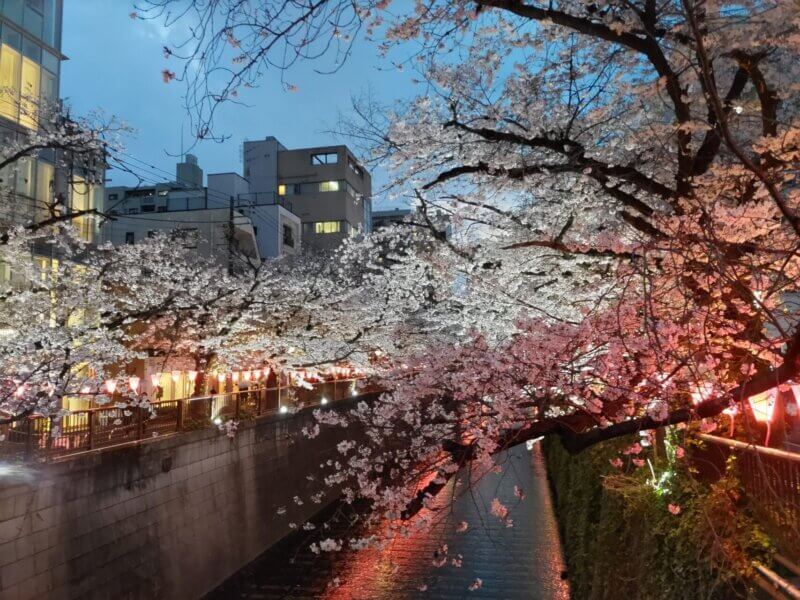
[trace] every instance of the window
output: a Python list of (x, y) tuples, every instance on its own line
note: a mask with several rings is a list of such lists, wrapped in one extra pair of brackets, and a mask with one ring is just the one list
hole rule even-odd
[(173, 230), (171, 235), (172, 239), (177, 241), (182, 242), (184, 248), (191, 249), (196, 249), (198, 240), (198, 228), (181, 228)]
[(332, 192), (339, 191), (339, 181), (327, 181), (319, 183), (319, 192)]
[(157, 211), (158, 212), (160, 213), (167, 212), (167, 206), (158, 206)]
[(283, 244), (290, 247), (294, 247), (294, 232), (292, 227), (284, 224), (283, 227)]
[(22, 59), (21, 53), (10, 45), (4, 42), (0, 50), (0, 115), (16, 122), (18, 118), (19, 92), (20, 86), (19, 82), (21, 69)]
[(361, 178), (363, 178), (364, 173), (363, 170), (355, 161), (348, 157), (348, 164), (349, 168)]
[(315, 234), (322, 234), (341, 233), (341, 221), (326, 221), (324, 222), (315, 222)]
[(109, 198), (110, 201), (115, 201), (118, 199), (118, 195), (116, 194), (109, 194), (108, 198)]
[(325, 152), (323, 153), (315, 153), (311, 154), (311, 165), (321, 165), (338, 164), (338, 154), (335, 152)]
[(54, 189), (54, 166), (41, 160), (36, 160), (37, 169), (36, 184), (36, 202), (37, 221), (46, 218), (49, 212), (48, 207), (53, 203)]
[(21, 90), (20, 113), (19, 123), (33, 130), (38, 127), (38, 110), (40, 91), (41, 70), (39, 65), (33, 60), (25, 56), (22, 61), (22, 71)]
[(126, 232), (125, 235), (125, 244), (129, 245), (134, 244), (135, 240), (135, 236), (134, 232)]
[(286, 185), (284, 184), (279, 184), (278, 187), (278, 195), (282, 196), (286, 195)]
[(144, 213), (148, 213), (155, 212), (155, 206), (152, 204), (142, 204), (141, 207), (141, 212)]

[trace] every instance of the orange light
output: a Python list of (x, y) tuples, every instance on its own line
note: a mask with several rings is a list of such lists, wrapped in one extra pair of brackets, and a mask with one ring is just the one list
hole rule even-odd
[(129, 381), (128, 382), (131, 390), (135, 393), (137, 393), (140, 383), (140, 379), (137, 375), (133, 375), (129, 377)]
[(219, 382), (224, 382), (226, 378), (226, 374), (224, 373), (219, 373), (217, 377)]
[(112, 394), (116, 391), (117, 384), (116, 380), (110, 379), (105, 381), (105, 386), (108, 393)]
[(239, 372), (235, 371), (233, 373), (232, 371), (231, 378), (233, 383), (237, 383), (239, 379)]
[(773, 388), (762, 393), (752, 396), (748, 398), (749, 403), (755, 419), (760, 422), (770, 423), (772, 419), (774, 411), (777, 394), (777, 389)]
[(248, 382), (250, 381), (252, 376), (252, 372), (250, 371), (243, 371), (242, 373), (242, 377), (244, 381)]

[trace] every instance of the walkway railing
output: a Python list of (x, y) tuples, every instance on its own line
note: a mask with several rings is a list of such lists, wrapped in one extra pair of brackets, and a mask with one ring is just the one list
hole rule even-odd
[(320, 405), (355, 396), (364, 392), (356, 389), (356, 378), (316, 383), (311, 389), (296, 387), (262, 388), (209, 396), (156, 402), (151, 403), (155, 414), (144, 408), (120, 405), (74, 411), (62, 417), (51, 418), (36, 416), (0, 428), (0, 456), (7, 458), (40, 458), (55, 457), (123, 444), (136, 443), (148, 439), (180, 432), (214, 427), (229, 419), (244, 420), (288, 410), (293, 407)]
[(800, 555), (800, 472), (800, 454), (777, 449), (754, 445), (739, 441), (705, 434), (700, 434), (700, 438), (705, 441), (727, 449), (736, 456), (736, 465), (745, 494), (755, 514), (759, 516), (762, 524), (785, 551), (796, 558)]

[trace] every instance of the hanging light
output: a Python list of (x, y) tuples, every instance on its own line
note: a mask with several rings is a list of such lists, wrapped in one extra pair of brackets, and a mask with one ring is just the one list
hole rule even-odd
[(245, 382), (249, 382), (250, 381), (252, 376), (252, 372), (250, 371), (243, 371), (242, 373), (242, 377)]
[(261, 370), (259, 370), (257, 369), (253, 371), (253, 376), (254, 380), (258, 380), (260, 378), (262, 373)]
[(226, 374), (224, 373), (218, 373), (217, 377), (219, 382), (221, 383), (225, 381), (226, 377)]
[(130, 376), (128, 381), (130, 389), (134, 394), (138, 393), (138, 389), (140, 384), (140, 378), (135, 375)]
[(768, 447), (771, 431), (771, 422), (774, 412), (777, 395), (777, 387), (747, 398), (756, 421), (766, 423), (767, 431), (764, 445)]
[(153, 387), (158, 387), (160, 382), (161, 377), (161, 373), (155, 373), (150, 376), (151, 383)]
[(735, 426), (735, 417), (738, 413), (738, 408), (735, 404), (723, 410), (723, 414), (729, 415), (730, 421), (730, 428), (729, 437), (733, 437)]
[(198, 376), (198, 372), (193, 370), (189, 371), (188, 370), (187, 376), (189, 380), (189, 381), (194, 382)]
[(109, 394), (114, 394), (115, 391), (117, 386), (117, 381), (113, 379), (109, 379), (105, 381), (105, 387)]
[(175, 370), (171, 372), (171, 377), (173, 382), (176, 383), (179, 381), (181, 375), (181, 371), (179, 371)]
[(235, 371), (231, 373), (231, 378), (233, 383), (237, 383), (239, 379), (239, 372), (237, 371)]
[(328, 403), (328, 399), (326, 397), (322, 397), (321, 399), (321, 403), (322, 405), (326, 405)]

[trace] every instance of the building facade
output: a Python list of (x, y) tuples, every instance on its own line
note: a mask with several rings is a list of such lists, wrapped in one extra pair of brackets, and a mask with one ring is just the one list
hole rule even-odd
[(138, 242), (159, 230), (171, 236), (185, 247), (197, 251), (198, 258), (213, 259), (223, 265), (231, 266), (231, 259), (240, 256), (256, 260), (280, 257), (300, 252), (300, 219), (285, 207), (278, 195), (264, 196), (257, 199), (250, 193), (249, 182), (235, 173), (208, 174), (208, 187), (202, 187), (203, 172), (194, 156), (188, 155), (176, 167), (176, 180), (148, 186), (131, 187), (119, 186), (106, 188), (104, 211), (113, 218), (102, 225), (102, 240), (116, 245)]
[(302, 241), (308, 247), (315, 250), (330, 250), (337, 247), (346, 237), (371, 232), (371, 177), (346, 146), (342, 145), (289, 150), (272, 136), (263, 140), (245, 142), (243, 149), (243, 172), (251, 187), (251, 195), (276, 194), (292, 205), (292, 212), (302, 220)]
[[(65, 59), (61, 51), (63, 0), (1, 0), (0, 5), (0, 144), (9, 144), (27, 138), (31, 132), (39, 129), (40, 117), (59, 109), (60, 63)], [(7, 226), (38, 222), (50, 216), (49, 208), (58, 205), (58, 210), (75, 211), (99, 208), (102, 203), (102, 174), (88, 172), (79, 165), (71, 164), (52, 150), (41, 150), (36, 157), (25, 157), (0, 169), (0, 224)], [(92, 243), (97, 240), (98, 220), (93, 214), (73, 219), (79, 235), (84, 241)], [(43, 269), (49, 269), (57, 260), (52, 246), (33, 248), (35, 258)], [(10, 277), (8, 273), (0, 273), (0, 277)]]
[(404, 209), (396, 208), (380, 211), (373, 211), (372, 216), (372, 229), (375, 231), (397, 224), (402, 223), (411, 216), (412, 212), (411, 209)]

